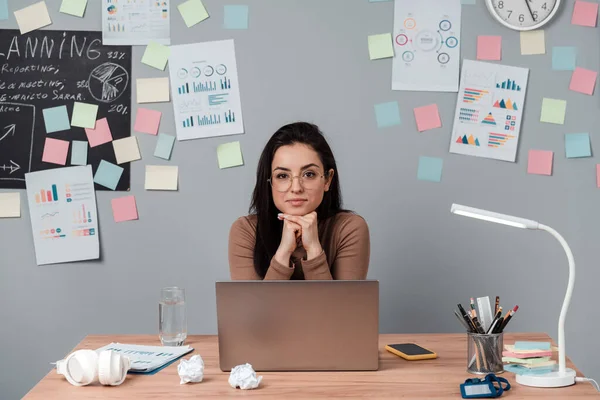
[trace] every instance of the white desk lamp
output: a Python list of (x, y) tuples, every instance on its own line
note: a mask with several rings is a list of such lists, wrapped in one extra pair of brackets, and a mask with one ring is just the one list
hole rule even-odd
[(560, 242), (567, 256), (569, 267), (569, 277), (566, 294), (563, 303), (558, 324), (559, 370), (538, 375), (516, 375), (516, 381), (522, 385), (538, 387), (562, 387), (572, 385), (575, 383), (576, 372), (572, 369), (566, 368), (565, 338), (564, 329), (566, 315), (572, 295), (575, 277), (575, 265), (573, 255), (570, 248), (565, 240), (558, 232), (551, 228), (535, 221), (474, 208), (455, 204), (451, 206), (451, 213), (501, 224), (518, 228), (536, 230), (543, 230), (548, 232)]

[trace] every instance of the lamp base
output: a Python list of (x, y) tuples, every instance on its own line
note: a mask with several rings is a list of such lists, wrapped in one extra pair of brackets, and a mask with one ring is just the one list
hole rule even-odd
[(516, 375), (516, 379), (517, 383), (527, 386), (552, 388), (569, 386), (575, 384), (576, 372), (572, 369), (567, 368), (563, 373), (556, 371), (538, 375)]

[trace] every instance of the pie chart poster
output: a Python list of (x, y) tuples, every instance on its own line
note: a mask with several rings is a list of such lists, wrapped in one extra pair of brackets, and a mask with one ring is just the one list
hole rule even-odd
[[(74, 103), (79, 102), (98, 105), (97, 119), (107, 118), (113, 140), (130, 136), (131, 116), (131, 46), (102, 46), (101, 32), (81, 31), (59, 31), (39, 30), (23, 35), (17, 30), (0, 30), (0, 188), (25, 188), (25, 173), (63, 167), (59, 165), (42, 161), (46, 137), (70, 142), (65, 166), (71, 166), (72, 141), (89, 141), (84, 128), (70, 126)], [(91, 165), (94, 173), (102, 159), (117, 164), (112, 143), (108, 142), (88, 149), (87, 163)], [(130, 189), (130, 164), (126, 163), (121, 165), (124, 169), (116, 190), (123, 191)], [(69, 124), (65, 125), (66, 118), (60, 118), (60, 112), (44, 117), (44, 109), (66, 106)], [(111, 190), (102, 186), (95, 184), (96, 190)]]

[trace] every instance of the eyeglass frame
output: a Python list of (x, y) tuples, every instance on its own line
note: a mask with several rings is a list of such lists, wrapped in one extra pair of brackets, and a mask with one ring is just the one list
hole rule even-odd
[[(291, 176), (290, 180), (289, 178), (290, 183), (288, 188), (284, 191), (280, 191), (274, 188), (273, 186), (272, 177), (272, 173), (271, 176), (267, 181), (273, 189), (280, 193), (284, 193), (290, 190), (290, 189), (293, 185), (294, 178), (298, 178), (300, 183), (305, 190), (313, 190), (311, 189), (306, 189), (301, 175), (295, 176)], [(322, 174), (319, 175), (319, 179), (324, 178), (328, 178), (331, 173), (332, 169)]]

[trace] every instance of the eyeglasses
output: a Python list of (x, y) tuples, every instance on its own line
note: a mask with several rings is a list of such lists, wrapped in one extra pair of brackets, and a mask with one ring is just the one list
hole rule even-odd
[(322, 178), (326, 177), (326, 175), (318, 174), (313, 171), (304, 171), (301, 176), (293, 176), (285, 172), (280, 172), (272, 176), (268, 180), (274, 190), (281, 192), (287, 192), (291, 188), (294, 178), (298, 178), (299, 182), (305, 190), (313, 190), (319, 187), (321, 179)]

